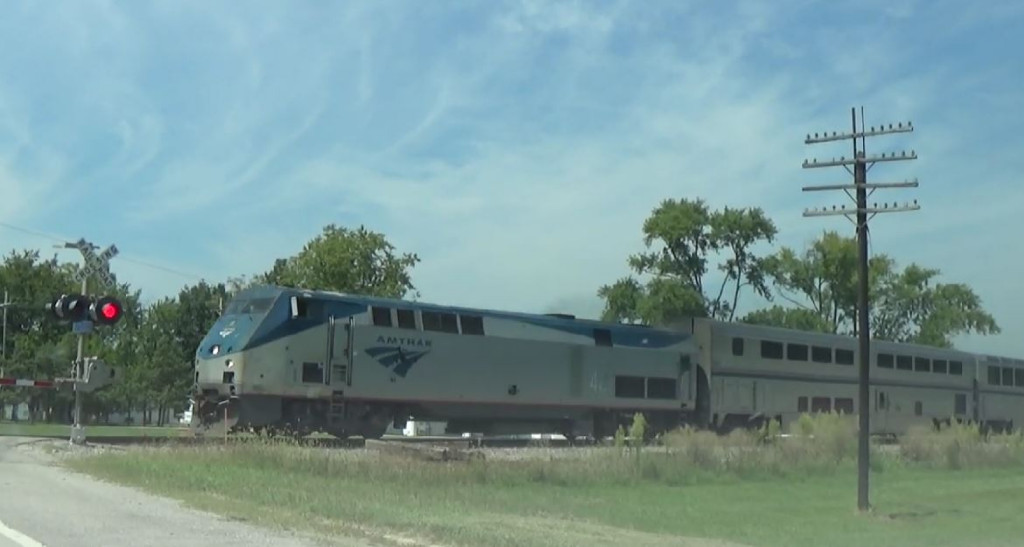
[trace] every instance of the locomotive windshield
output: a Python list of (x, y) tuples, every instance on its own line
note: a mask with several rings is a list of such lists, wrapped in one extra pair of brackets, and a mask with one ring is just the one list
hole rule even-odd
[(231, 301), (225, 309), (223, 313), (224, 316), (249, 314), (250, 315), (261, 315), (266, 313), (271, 307), (275, 299), (274, 297), (261, 297), (259, 298), (237, 298)]

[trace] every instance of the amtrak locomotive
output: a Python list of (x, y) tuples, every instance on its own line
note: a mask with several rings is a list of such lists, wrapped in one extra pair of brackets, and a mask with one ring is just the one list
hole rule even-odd
[[(779, 419), (785, 428), (803, 412), (857, 412), (857, 342), (849, 337), (698, 319), (663, 328), (589, 321), (562, 314), (528, 314), (443, 306), (416, 302), (266, 286), (245, 290), (235, 297), (196, 350), (192, 425), (199, 430), (222, 427), (261, 431), (324, 432), (337, 436), (381, 437), (390, 424), (402, 428), (409, 419), (447, 422), (448, 433), (472, 432), (493, 435), (551, 432), (573, 437), (609, 437), (636, 412), (644, 412), (655, 433), (688, 424), (722, 430)], [(1024, 361), (923, 346), (873, 341), (871, 348), (872, 433), (900, 433), (911, 425), (960, 418), (1005, 430), (1024, 421)]]

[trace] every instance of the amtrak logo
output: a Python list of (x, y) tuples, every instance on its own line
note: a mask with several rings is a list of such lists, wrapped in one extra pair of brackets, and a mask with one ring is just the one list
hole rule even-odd
[(226, 337), (231, 334), (235, 331), (235, 325), (236, 323), (233, 319), (226, 327), (219, 332), (221, 338)]
[(422, 358), (428, 354), (431, 350), (419, 351), (407, 349), (400, 346), (376, 346), (378, 347), (366, 348), (365, 352), (386, 368), (393, 368), (392, 372), (398, 376), (404, 378), (412, 366)]

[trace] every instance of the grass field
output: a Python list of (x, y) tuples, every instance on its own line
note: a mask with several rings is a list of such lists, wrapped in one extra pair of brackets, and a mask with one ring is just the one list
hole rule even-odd
[[(90, 425), (85, 427), (86, 437), (161, 437), (187, 435), (187, 430), (183, 427), (159, 427)], [(0, 424), (0, 436), (51, 437), (58, 438), (70, 436), (71, 425), (37, 423), (30, 424), (5, 422)]]
[(66, 463), (76, 469), (188, 501), (195, 506), (267, 525), (401, 538), (421, 544), (520, 546), (629, 545), (728, 545), (709, 542), (683, 543), (680, 538), (714, 538), (755, 546), (974, 546), (1021, 545), (1024, 528), (1024, 441), (1019, 435), (986, 441), (967, 427), (939, 433), (915, 433), (897, 450), (875, 449), (872, 480), (874, 512), (864, 516), (856, 514), (855, 439), (848, 424), (823, 421), (804, 425), (814, 436), (764, 443), (757, 435), (739, 434), (724, 438), (685, 432), (666, 438), (667, 448), (488, 451), (482, 460), (439, 462), (368, 450), (325, 450), (262, 442), (196, 447), (139, 449), (70, 459)]

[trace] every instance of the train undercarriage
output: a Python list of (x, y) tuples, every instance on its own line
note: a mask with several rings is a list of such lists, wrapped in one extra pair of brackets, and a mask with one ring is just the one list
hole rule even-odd
[(620, 427), (629, 430), (635, 412), (643, 412), (648, 425), (647, 432), (650, 437), (686, 425), (701, 425), (686, 411), (668, 411), (601, 409), (582, 409), (567, 415), (563, 409), (529, 408), (510, 408), (507, 412), (495, 413), (493, 408), (482, 409), (465, 405), (438, 408), (414, 404), (402, 405), (346, 400), (304, 399), (259, 395), (244, 396), (194, 397), (191, 429), (198, 435), (222, 435), (226, 433), (252, 432), (260, 435), (301, 437), (316, 433), (325, 433), (341, 439), (352, 437), (379, 439), (391, 427), (402, 429), (410, 419), (447, 422), (446, 434), (477, 434), (487, 436), (504, 436), (546, 433), (562, 435), (571, 442), (613, 438)]

